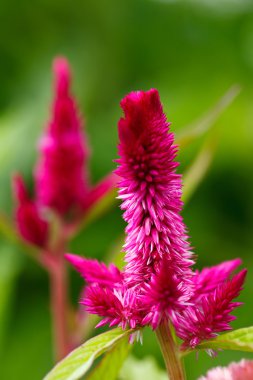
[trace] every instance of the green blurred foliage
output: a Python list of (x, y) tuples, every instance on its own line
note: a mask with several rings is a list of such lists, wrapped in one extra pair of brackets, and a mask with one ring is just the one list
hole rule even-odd
[[(252, 105), (253, 83), (253, 1), (220, 0), (164, 1), (140, 0), (78, 0), (74, 1), (61, 0), (1, 0), (0, 8), (0, 209), (11, 215), (12, 207), (10, 184), (11, 173), (21, 170), (32, 188), (32, 173), (36, 152), (36, 141), (48, 118), (51, 95), (51, 80), (50, 65), (54, 56), (62, 54), (68, 57), (73, 67), (74, 89), (84, 114), (92, 152), (90, 163), (91, 177), (95, 182), (116, 166), (112, 161), (116, 157), (117, 121), (120, 115), (119, 101), (129, 90), (159, 88), (164, 107), (175, 133), (198, 118), (218, 100), (232, 84), (239, 83), (242, 88), (241, 94), (214, 125), (219, 132), (219, 140), (213, 165), (185, 208), (184, 217), (190, 232), (192, 244), (198, 257), (197, 268), (240, 256), (249, 270), (248, 279), (241, 300), (246, 304), (237, 312), (238, 318), (233, 326), (240, 327), (253, 325), (252, 307), (253, 275), (253, 177), (250, 173), (253, 162), (253, 109)], [(1, 285), (6, 291), (9, 301), (1, 288), (0, 298), (0, 321), (4, 320), (0, 330), (1, 380), (33, 380), (40, 379), (52, 367), (52, 357), (47, 275), (19, 250), (2, 239), (0, 247), (1, 261)], [(103, 258), (117, 243), (124, 227), (117, 202), (104, 216), (81, 231), (71, 244), (72, 252)], [(197, 362), (192, 355), (185, 360), (190, 380), (194, 380), (210, 367), (249, 355), (224, 351), (214, 360), (202, 352)], [(144, 345), (135, 345), (135, 354), (139, 357), (154, 354), (162, 367), (162, 361), (154, 335), (148, 328), (144, 335)], [(200, 149), (203, 140), (201, 138), (180, 152), (181, 171), (186, 170)], [(77, 303), (81, 280), (72, 272), (73, 303)], [(4, 307), (9, 318), (2, 317)]]

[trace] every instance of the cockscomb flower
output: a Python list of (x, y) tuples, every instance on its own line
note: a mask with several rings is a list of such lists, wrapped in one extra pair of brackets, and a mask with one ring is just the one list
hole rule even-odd
[(201, 341), (210, 339), (216, 336), (218, 332), (230, 330), (231, 329), (230, 322), (236, 318), (230, 314), (235, 308), (241, 305), (241, 303), (232, 301), (239, 295), (243, 285), (247, 271), (246, 270), (242, 270), (231, 279), (226, 281), (220, 285), (211, 293), (202, 297), (200, 302), (189, 307), (184, 311), (182, 315), (178, 315), (174, 322), (174, 324), (178, 336), (184, 341), (183, 348), (195, 348)]
[(71, 78), (68, 63), (64, 58), (59, 58), (54, 61), (55, 85), (55, 97), (52, 111), (52, 115), (45, 134), (41, 140), (39, 146), (41, 155), (35, 171), (36, 189), (36, 195), (39, 205), (45, 207), (53, 209), (61, 215), (71, 212), (79, 212), (83, 207), (84, 199), (88, 192), (87, 181), (87, 172), (85, 172), (85, 164), (88, 154), (86, 139), (82, 130), (82, 124), (78, 109), (73, 98), (70, 93), (70, 84)]
[(64, 58), (56, 58), (53, 64), (55, 78), (54, 89), (55, 94), (52, 109), (51, 119), (39, 144), (40, 156), (34, 172), (35, 182), (35, 193), (32, 200), (28, 197), (22, 178), (18, 176), (14, 181), (14, 194), (19, 204), (16, 213), (16, 222), (21, 235), (25, 240), (42, 248), (47, 248), (46, 243), (51, 243), (51, 238), (48, 237), (51, 212), (58, 214), (64, 227), (62, 232), (70, 235), (75, 232), (82, 219), (95, 204), (115, 186), (117, 178), (116, 174), (110, 174), (103, 179), (97, 185), (93, 186), (89, 182), (87, 166), (88, 152), (87, 140), (83, 130), (81, 117), (75, 101), (70, 91), (71, 77), (68, 61)]
[[(179, 163), (174, 161), (176, 154), (176, 148), (174, 144), (174, 135), (168, 132), (169, 124), (163, 111), (157, 90), (132, 93), (122, 100), (121, 104), (126, 117), (119, 120), (119, 136), (120, 140), (119, 151), (120, 158), (116, 161), (120, 164), (115, 173), (121, 178), (119, 185), (119, 198), (123, 200), (122, 209), (126, 210), (123, 218), (129, 223), (126, 229), (127, 237), (125, 247), (127, 264), (123, 273), (123, 281), (121, 293), (123, 300), (131, 288), (132, 303), (140, 310), (138, 318), (142, 324), (151, 323), (155, 329), (163, 318), (167, 318), (170, 312), (186, 306), (187, 302), (192, 297), (193, 273), (191, 267), (193, 263), (191, 250), (187, 238), (186, 230), (180, 212), (182, 207), (181, 196), (181, 177), (174, 172)], [(165, 290), (166, 296), (162, 297), (158, 294), (161, 289)], [(132, 326), (131, 313), (129, 313), (129, 324)], [(149, 286), (152, 286), (153, 292), (149, 293)], [(97, 286), (100, 281), (94, 281)]]
[(175, 170), (178, 164), (175, 160), (177, 149), (174, 143), (174, 136), (169, 130), (169, 125), (164, 114), (157, 90), (152, 90), (145, 92), (134, 92), (125, 97), (121, 103), (124, 113), (118, 124), (119, 132), (119, 157), (116, 173), (119, 177), (119, 197), (123, 202), (121, 207), (124, 211), (124, 218), (127, 223), (126, 231), (125, 256), (126, 265), (123, 271), (119, 273), (112, 267), (107, 267), (92, 260), (81, 259), (73, 255), (67, 255), (67, 259), (81, 273), (88, 285), (85, 298), (80, 301), (86, 306), (88, 311), (103, 317), (101, 324), (105, 324), (135, 327), (150, 325), (155, 329), (168, 320), (174, 325), (176, 333), (184, 340), (182, 348), (194, 347), (203, 340), (212, 338), (219, 332), (229, 329), (229, 323), (235, 318), (229, 314), (240, 303), (232, 302), (241, 290), (246, 271), (242, 271), (231, 279), (231, 274), (241, 263), (239, 259), (226, 262), (214, 267), (205, 269), (200, 273), (191, 269), (194, 262), (185, 226), (180, 214), (182, 207), (181, 194), (182, 190), (181, 177)]
[(125, 115), (119, 122), (119, 153), (120, 157), (117, 161), (119, 165), (116, 172), (121, 178), (119, 185), (119, 197), (123, 202), (121, 207), (124, 211), (123, 217), (128, 224), (126, 230), (127, 236), (124, 248), (126, 253), (125, 259), (127, 263), (125, 270), (125, 279), (131, 286), (140, 285), (150, 280), (152, 274), (159, 270), (159, 264), (164, 257), (168, 260), (171, 270), (184, 281), (191, 280), (193, 272), (190, 268), (193, 263), (191, 251), (187, 239), (186, 229), (180, 214), (182, 207), (181, 195), (182, 191), (181, 176), (174, 171), (179, 164), (174, 160), (176, 156), (177, 148), (174, 144), (174, 136), (169, 130), (169, 124), (163, 111), (157, 90), (153, 89), (144, 93), (140, 91), (131, 93), (122, 100), (121, 105)]
[(40, 140), (39, 147), (41, 154), (35, 170), (35, 176), (36, 198), (40, 207), (52, 209), (62, 216), (70, 216), (74, 218), (82, 215), (109, 190), (114, 186), (115, 180), (115, 175), (109, 175), (94, 188), (90, 185), (87, 167), (87, 161), (89, 154), (87, 139), (83, 129), (83, 122), (75, 101), (70, 91), (71, 77), (69, 65), (65, 58), (56, 58), (53, 65), (55, 78), (55, 96), (53, 104), (51, 118), (44, 135)]
[(15, 219), (18, 230), (23, 238), (27, 241), (39, 247), (44, 248), (47, 242), (48, 236), (48, 224), (42, 217), (36, 204), (29, 196), (24, 183), (23, 179), (20, 175), (16, 175), (13, 179), (13, 189), (14, 195), (18, 204), (15, 213)]
[(223, 262), (222, 263), (212, 267), (208, 268), (204, 268), (200, 273), (197, 271), (195, 272), (194, 281), (194, 289), (195, 287), (194, 296), (195, 301), (200, 298), (204, 295), (206, 295), (213, 291), (220, 285), (224, 283), (229, 277), (243, 262), (239, 259), (232, 260)]
[(233, 362), (227, 367), (219, 367), (209, 370), (206, 376), (203, 376), (198, 379), (201, 380), (252, 380), (253, 378), (253, 361), (243, 359), (238, 363)]

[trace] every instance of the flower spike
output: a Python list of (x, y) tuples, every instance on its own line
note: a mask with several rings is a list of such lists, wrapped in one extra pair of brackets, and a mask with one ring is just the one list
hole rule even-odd
[(15, 213), (15, 218), (18, 230), (23, 238), (27, 241), (39, 247), (44, 248), (47, 242), (49, 229), (48, 224), (42, 217), (39, 212), (38, 208), (35, 202), (29, 198), (23, 179), (20, 175), (16, 175), (13, 179), (13, 189), (14, 195), (18, 203)]
[(68, 62), (63, 58), (58, 58), (54, 61), (55, 85), (55, 97), (52, 112), (51, 121), (49, 122), (47, 130), (39, 145), (41, 155), (35, 171), (36, 187), (36, 191), (38, 202), (42, 207), (52, 208), (61, 215), (65, 215), (69, 213), (79, 214), (82, 209), (85, 197), (88, 191), (87, 173), (83, 170), (88, 156), (88, 150), (86, 142), (86, 138), (82, 130), (82, 125), (78, 110), (69, 88), (71, 80)]

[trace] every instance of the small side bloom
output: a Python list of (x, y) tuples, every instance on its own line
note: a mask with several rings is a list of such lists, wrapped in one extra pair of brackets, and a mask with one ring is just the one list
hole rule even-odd
[(123, 278), (122, 274), (118, 268), (113, 264), (111, 264), (107, 267), (104, 263), (100, 263), (96, 260), (83, 258), (79, 256), (71, 254), (66, 254), (65, 257), (72, 265), (81, 275), (85, 279), (87, 283), (92, 284), (96, 283), (100, 285), (109, 287), (111, 288), (116, 287), (121, 285)]
[(27, 241), (41, 248), (45, 248), (47, 242), (48, 236), (48, 224), (41, 216), (38, 208), (35, 202), (31, 200), (26, 189), (23, 179), (20, 175), (16, 175), (13, 179), (13, 189), (14, 195), (17, 201), (17, 206), (15, 212), (15, 219), (18, 231), (19, 231), (21, 236)]
[(97, 284), (94, 284), (89, 286), (86, 290), (85, 298), (81, 300), (81, 304), (85, 305), (88, 312), (99, 315), (103, 318), (97, 326), (98, 327), (108, 324), (111, 327), (119, 324), (124, 330), (128, 324), (133, 330), (136, 326), (140, 325), (141, 317), (139, 312), (139, 308), (136, 304), (137, 300), (135, 293), (130, 289), (125, 290), (123, 286), (121, 289), (111, 289), (107, 287), (104, 287)]
[(235, 308), (241, 305), (241, 303), (232, 301), (241, 293), (247, 270), (243, 270), (237, 274), (230, 280), (221, 285), (211, 293), (201, 298), (201, 301), (193, 306), (188, 307), (183, 313), (178, 315), (173, 322), (176, 329), (177, 334), (184, 342), (182, 346), (183, 349), (190, 348), (195, 348), (201, 341), (208, 340), (214, 337), (219, 333), (231, 329), (230, 322), (236, 318), (230, 314)]
[(227, 367), (219, 367), (209, 370), (206, 376), (202, 376), (199, 380), (252, 380), (253, 378), (253, 361), (243, 359), (238, 363), (233, 362)]
[(200, 272), (196, 271), (193, 280), (195, 285), (194, 298), (196, 299), (208, 294), (215, 290), (217, 287), (226, 281), (229, 277), (242, 263), (241, 259), (238, 258), (233, 260), (223, 262), (215, 266), (209, 268), (205, 268)]

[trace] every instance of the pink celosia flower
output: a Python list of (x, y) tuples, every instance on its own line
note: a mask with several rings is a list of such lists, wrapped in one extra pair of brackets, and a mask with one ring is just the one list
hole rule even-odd
[(218, 332), (229, 330), (231, 329), (229, 323), (235, 319), (235, 317), (229, 314), (237, 307), (242, 304), (238, 302), (231, 302), (239, 295), (243, 285), (247, 271), (243, 270), (232, 278), (231, 280), (226, 281), (220, 285), (211, 293), (202, 297), (200, 302), (188, 307), (180, 316), (178, 315), (174, 322), (177, 334), (184, 342), (183, 347), (188, 347), (195, 348), (201, 341), (210, 339), (216, 336)]
[(174, 171), (179, 164), (174, 161), (176, 154), (177, 148), (174, 144), (174, 134), (168, 132), (169, 126), (162, 108), (157, 90), (153, 89), (146, 92), (140, 92), (131, 93), (122, 100), (121, 105), (126, 116), (119, 121), (119, 151), (120, 159), (116, 160), (120, 164), (116, 171), (121, 178), (119, 185), (119, 198), (123, 200), (121, 208), (125, 211), (123, 216), (128, 224), (126, 231), (127, 235), (125, 244), (126, 258), (125, 279), (132, 285), (140, 285), (145, 281), (149, 281), (152, 274), (158, 270), (160, 261), (164, 257), (168, 259), (171, 270), (185, 281), (192, 276), (192, 272), (189, 268), (193, 263), (187, 238), (185, 226), (179, 213), (182, 207), (181, 194), (182, 189), (181, 176)]
[(205, 268), (199, 273), (198, 271), (194, 272), (197, 274), (194, 277), (195, 289), (194, 296), (195, 300), (199, 298), (212, 292), (228, 278), (232, 272), (239, 267), (243, 262), (239, 259), (233, 259), (235, 260), (226, 261), (210, 268)]
[[(163, 112), (158, 93), (155, 89), (147, 92), (132, 93), (122, 100), (121, 105), (125, 113), (125, 118), (119, 121), (119, 135), (120, 139), (119, 152), (121, 158), (117, 161), (120, 165), (115, 172), (121, 177), (119, 197), (124, 200), (122, 207), (125, 211), (124, 217), (128, 224), (127, 228), (126, 257), (127, 264), (123, 274), (124, 282), (121, 292), (123, 300), (129, 289), (133, 289), (131, 295), (133, 302), (139, 309), (139, 313), (143, 320), (142, 324), (150, 323), (156, 328), (163, 318), (167, 318), (171, 311), (185, 306), (192, 295), (192, 279), (193, 273), (190, 268), (193, 262), (182, 218), (179, 214), (182, 208), (181, 195), (181, 177), (175, 173), (175, 168), (179, 165), (174, 160), (176, 153), (176, 148), (173, 144), (174, 138), (173, 134), (168, 132), (169, 125)], [(167, 296), (162, 297), (158, 294), (161, 289), (166, 291)], [(148, 291), (151, 285), (153, 292)], [(131, 317), (128, 322), (132, 324)], [(94, 282), (99, 284), (99, 280)]]
[(20, 175), (16, 175), (13, 180), (13, 186), (14, 194), (17, 200), (18, 204), (15, 212), (15, 216), (17, 227), (22, 237), (29, 242), (38, 246), (44, 248), (46, 244), (48, 236), (48, 225), (46, 221), (42, 218), (40, 214), (37, 206), (35, 202), (29, 198), (23, 179)]
[(206, 376), (204, 377), (199, 378), (199, 380), (252, 380), (253, 378), (253, 361), (246, 360), (242, 359), (239, 363), (232, 363), (227, 367), (219, 367), (209, 370)]
[(51, 208), (55, 210), (62, 215), (70, 212), (76, 213), (82, 209), (84, 200), (88, 192), (87, 183), (87, 176), (84, 165), (88, 155), (88, 151), (80, 117), (74, 100), (70, 93), (70, 72), (68, 62), (63, 58), (59, 58), (54, 61), (55, 83), (55, 97), (52, 112), (52, 116), (45, 134), (40, 143), (41, 156), (35, 172), (36, 184), (36, 193), (38, 202), (41, 206)]
[(88, 178), (87, 167), (88, 149), (80, 115), (74, 99), (70, 92), (70, 86), (71, 78), (69, 66), (67, 60), (63, 58), (57, 58), (54, 62), (55, 84), (55, 97), (52, 110), (52, 115), (45, 134), (41, 140), (39, 146), (41, 155), (35, 171), (36, 187), (36, 196), (38, 203), (41, 207), (45, 207), (53, 209), (61, 215), (65, 216), (70, 214), (76, 216), (84, 213), (107, 192), (115, 185), (115, 175), (109, 175), (95, 187), (91, 187)]
[(132, 327), (149, 324), (156, 329), (163, 320), (169, 320), (175, 325), (178, 336), (184, 340), (184, 347), (194, 347), (204, 339), (209, 339), (219, 332), (229, 329), (229, 322), (235, 319), (229, 313), (240, 304), (231, 302), (240, 292), (246, 274), (244, 270), (229, 281), (229, 276), (240, 263), (238, 259), (194, 273), (192, 269), (193, 260), (184, 223), (180, 214), (182, 208), (181, 193), (181, 176), (174, 171), (179, 164), (174, 161), (176, 154), (176, 147), (160, 102), (158, 92), (153, 89), (146, 92), (131, 93), (122, 100), (121, 104), (125, 115), (119, 122), (119, 165), (116, 172), (120, 178), (119, 187), (119, 197), (123, 202), (124, 218), (128, 224), (126, 228), (125, 260), (126, 264), (124, 271), (115, 277), (115, 269), (106, 267), (93, 261), (77, 258), (69, 254), (67, 258), (83, 276), (88, 283), (86, 298), (81, 301), (91, 313), (97, 314), (103, 317), (101, 323), (120, 324), (123, 328), (127, 324)]

